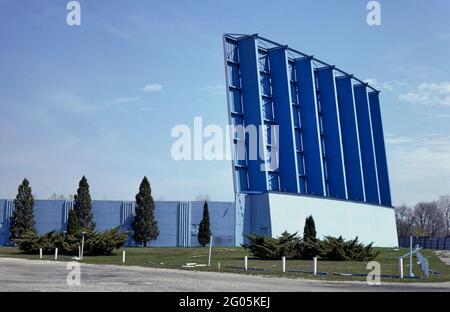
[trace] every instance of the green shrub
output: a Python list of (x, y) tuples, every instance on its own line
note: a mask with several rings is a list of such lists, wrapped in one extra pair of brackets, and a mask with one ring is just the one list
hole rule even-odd
[(280, 237), (274, 238), (252, 234), (246, 236), (250, 243), (243, 245), (253, 256), (262, 259), (279, 259), (284, 256), (289, 259), (301, 259), (306, 260), (311, 259), (316, 256), (323, 260), (336, 261), (369, 261), (375, 259), (379, 253), (373, 249), (372, 244), (365, 245), (358, 242), (358, 237), (352, 240), (345, 240), (341, 237), (336, 238), (328, 236), (322, 240), (310, 237), (304, 240), (300, 239), (296, 234), (291, 234), (284, 232)]
[(42, 248), (44, 254), (49, 254), (54, 253), (55, 247), (62, 251), (62, 247), (64, 240), (64, 234), (52, 231), (41, 236), (32, 231), (28, 231), (23, 233), (19, 239), (14, 240), (18, 246), (20, 250), (26, 253), (35, 253), (39, 252), (39, 249)]
[(85, 242), (85, 253), (89, 255), (108, 255), (113, 254), (114, 251), (122, 247), (126, 241), (127, 237), (127, 234), (119, 229), (119, 227), (113, 228), (115, 229), (106, 230), (102, 232), (96, 232), (86, 235)]
[(298, 246), (301, 240), (297, 235), (297, 233), (291, 234), (287, 232), (283, 232), (279, 238), (273, 238), (266, 236), (262, 236), (254, 234), (247, 235), (248, 241), (249, 239), (249, 244), (242, 245), (245, 249), (249, 250), (252, 255), (259, 258), (264, 259), (280, 259), (283, 255), (287, 258), (299, 258), (298, 252), (299, 250)]
[(378, 255), (380, 253), (374, 250), (371, 243), (366, 246), (363, 244), (358, 242), (358, 237), (352, 240), (344, 240), (341, 236), (337, 238), (329, 236), (326, 236), (324, 240), (319, 243), (320, 258), (333, 261), (369, 261), (375, 259)]
[(39, 252), (39, 248), (41, 248), (40, 241), (39, 243), (40, 237), (33, 231), (27, 231), (22, 234), (20, 238), (13, 239), (14, 243), (18, 246), (19, 250), (20, 250), (26, 253), (35, 253)]
[[(81, 244), (81, 235), (66, 235), (63, 233), (53, 231), (40, 236), (31, 231), (22, 234), (21, 239), (15, 239), (15, 241), (21, 251), (28, 253), (38, 253), (40, 248), (42, 248), (44, 254), (53, 254), (57, 247), (60, 254), (73, 255), (78, 255), (78, 249)], [(121, 248), (127, 240), (127, 234), (118, 227), (113, 229), (100, 232), (94, 232), (90, 231), (85, 235), (84, 250), (84, 254), (89, 255), (110, 255), (117, 249)]]

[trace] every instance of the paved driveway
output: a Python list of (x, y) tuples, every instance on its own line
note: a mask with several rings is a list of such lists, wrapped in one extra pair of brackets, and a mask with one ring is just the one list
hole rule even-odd
[(450, 291), (450, 283), (430, 284), (432, 283), (411, 284), (383, 283), (379, 286), (369, 286), (363, 282), (338, 282), (282, 278), (274, 278), (226, 273), (202, 272), (122, 266), (81, 264), (81, 286), (69, 286), (66, 281), (69, 270), (66, 269), (67, 262), (42, 261), (6, 258), (0, 258), (0, 291), (132, 291), (217, 291), (221, 292), (240, 291), (312, 291), (316, 292), (333, 291)]

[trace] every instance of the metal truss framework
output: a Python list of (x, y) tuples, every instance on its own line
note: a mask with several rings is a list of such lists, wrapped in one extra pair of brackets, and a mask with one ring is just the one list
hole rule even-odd
[[(277, 191), (335, 198), (391, 206), (391, 198), (378, 90), (367, 83), (336, 67), (297, 50), (256, 35), (225, 34), (223, 38), (229, 115), (230, 124), (236, 126), (256, 125), (262, 128), (262, 143), (264, 151), (259, 159), (253, 160), (248, 157), (248, 140), (237, 135), (233, 136), (233, 172), (235, 193)], [(266, 162), (275, 144), (279, 147), (278, 159), (280, 164), (276, 170), (268, 168), (261, 170), (261, 164)], [(274, 142), (269, 130), (271, 125), (279, 125), (279, 142)], [(238, 145), (247, 147), (246, 158), (238, 157)]]

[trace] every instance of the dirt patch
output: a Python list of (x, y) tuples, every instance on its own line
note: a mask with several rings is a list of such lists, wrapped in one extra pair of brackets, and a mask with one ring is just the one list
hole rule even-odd
[(439, 251), (435, 251), (436, 256), (438, 256), (442, 262), (443, 261), (446, 265), (450, 265), (450, 251), (446, 250), (443, 250)]

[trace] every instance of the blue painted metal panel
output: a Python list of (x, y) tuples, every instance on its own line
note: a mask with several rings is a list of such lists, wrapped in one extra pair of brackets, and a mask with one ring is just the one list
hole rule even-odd
[(122, 201), (99, 201), (95, 200), (92, 204), (93, 219), (96, 224), (96, 230), (101, 231), (113, 228), (121, 225), (121, 213)]
[(151, 246), (163, 247), (166, 246), (178, 246), (178, 209), (179, 201), (156, 201), (155, 204), (155, 217), (158, 223), (159, 233), (158, 238), (150, 243)]
[(364, 201), (364, 191), (362, 171), (360, 154), (359, 139), (356, 116), (352, 82), (352, 78), (349, 76), (344, 76), (336, 78), (336, 82), (341, 131), (342, 135), (342, 142), (344, 154), (344, 159), (346, 175), (347, 190), (349, 199), (357, 201)]
[(311, 58), (304, 58), (295, 60), (295, 65), (297, 81), (298, 96), (304, 152), (305, 172), (305, 176), (307, 187), (307, 194), (322, 196), (325, 194), (320, 141), (320, 135), (318, 121), (318, 116), (315, 92), (316, 91)]
[(373, 136), (374, 142), (376, 161), (377, 170), (378, 176), (380, 199), (382, 205), (392, 206), (389, 180), (385, 146), (383, 131), (381, 112), (378, 92), (369, 92), (369, 101), (372, 125)]
[(324, 141), (325, 145), (325, 151), (322, 151), (327, 163), (329, 194), (329, 196), (344, 199), (348, 198), (347, 197), (346, 185), (341, 140), (341, 132), (339, 122), (339, 115), (337, 103), (334, 71), (332, 67), (318, 68), (317, 73), (319, 92), (319, 98), (322, 116)]
[(354, 86), (355, 105), (356, 107), (359, 135), (361, 151), (361, 155), (363, 172), (365, 193), (366, 201), (370, 203), (378, 204), (380, 203), (379, 199), (378, 186), (377, 173), (374, 152), (371, 121), (368, 99), (367, 89), (366, 85), (359, 84)]
[(11, 201), (5, 200), (0, 200), (0, 245), (8, 245), (9, 241), (10, 233), (9, 229), (10, 227), (10, 220), (12, 211), (11, 210)]
[[(259, 128), (263, 123), (262, 118), (261, 103), (262, 103), (259, 83), (260, 79), (257, 54), (258, 56), (256, 38), (253, 36), (238, 40), (241, 79), (244, 116), (244, 122), (245, 126), (253, 125)], [(264, 164), (264, 159), (261, 159), (258, 152), (255, 160), (248, 159), (247, 163), (248, 169), (248, 182), (250, 191), (265, 191), (268, 189), (267, 172), (261, 169), (261, 165)], [(246, 143), (247, 151), (248, 153), (248, 140)]]
[[(119, 226), (126, 231), (131, 231), (131, 222), (135, 203), (118, 201), (95, 201), (91, 202), (97, 230), (105, 230)], [(214, 246), (235, 246), (235, 207), (233, 202), (209, 202), (211, 228), (214, 238)], [(157, 221), (160, 234), (155, 241), (150, 242), (149, 246), (177, 246), (179, 241), (179, 201), (155, 201), (155, 217)], [(35, 200), (34, 212), (37, 231), (41, 234), (52, 231), (66, 231), (66, 219), (65, 200)], [(203, 202), (187, 202), (193, 211), (184, 215), (183, 225), (186, 231), (187, 238), (185, 246), (198, 246), (196, 235), (203, 211)], [(0, 200), (0, 245), (7, 245), (9, 241), (9, 218), (13, 208), (12, 201)], [(130, 246), (135, 244), (131, 239), (126, 243)]]
[(191, 206), (189, 202), (180, 202), (178, 206), (178, 241), (177, 246), (181, 246), (185, 247), (190, 246), (191, 230)]
[(288, 64), (286, 52), (285, 48), (269, 49), (270, 71), (272, 86), (272, 95), (274, 107), (275, 122), (279, 127), (279, 165), (280, 191), (299, 193), (298, 174), (294, 136), (293, 119), (291, 105), (292, 101), (291, 98), (290, 85), (288, 75)]
[[(235, 208), (234, 203), (226, 202), (208, 202), (208, 208), (210, 216), (211, 230), (213, 237), (213, 246), (234, 246), (235, 244), (234, 228), (235, 220)], [(190, 246), (199, 246), (197, 235), (199, 226), (203, 215), (203, 201), (195, 201), (191, 203), (191, 239)]]
[(64, 211), (64, 200), (44, 201), (36, 200), (34, 208), (34, 215), (36, 223), (36, 229), (40, 235), (54, 230), (57, 231), (64, 231), (67, 229), (65, 227), (66, 219)]

